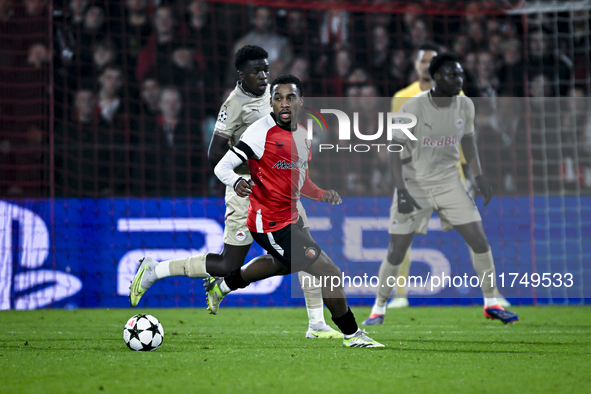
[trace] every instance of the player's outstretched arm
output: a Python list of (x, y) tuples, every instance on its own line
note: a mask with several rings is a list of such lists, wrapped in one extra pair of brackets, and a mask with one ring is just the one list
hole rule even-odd
[(228, 142), (229, 138), (219, 134), (213, 134), (209, 147), (208, 152), (208, 159), (215, 167), (218, 163), (226, 153), (229, 149)]
[(475, 139), (473, 134), (471, 135), (465, 135), (461, 141), (462, 148), (466, 161), (475, 177), (476, 182), (479, 189), (485, 199), (484, 202), (485, 207), (491, 200), (493, 195), (493, 191), (492, 187), (483, 177)]

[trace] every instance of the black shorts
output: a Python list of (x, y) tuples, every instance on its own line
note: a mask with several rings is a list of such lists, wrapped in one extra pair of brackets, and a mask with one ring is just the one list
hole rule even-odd
[(293, 272), (298, 272), (306, 269), (317, 260), (320, 255), (321, 251), (320, 247), (308, 236), (303, 231), (303, 222), (301, 217), (296, 224), (291, 224), (277, 231), (266, 233), (261, 233), (251, 232), (254, 240), (270, 254), (276, 258)]

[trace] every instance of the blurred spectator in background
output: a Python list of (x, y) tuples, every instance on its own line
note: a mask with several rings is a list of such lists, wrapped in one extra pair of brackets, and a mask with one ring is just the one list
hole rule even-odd
[(465, 55), (463, 66), (465, 75), (464, 82), (464, 90), (465, 94), (469, 97), (480, 97), (480, 91), (478, 85), (478, 60), (476, 52), (470, 52)]
[(477, 54), (477, 64), (476, 68), (477, 72), (476, 77), (477, 77), (476, 82), (479, 92), (479, 97), (496, 97), (499, 84), (495, 68), (495, 63), (493, 55), (489, 52), (484, 51)]
[(470, 40), (468, 36), (463, 34), (457, 36), (453, 42), (452, 47), (452, 51), (457, 54), (463, 58), (465, 58), (468, 53), (472, 51), (472, 45)]
[(47, 48), (45, 44), (41, 43), (35, 43), (30, 46), (28, 50), (27, 59), (27, 64), (36, 68), (38, 68), (45, 64), (49, 63), (51, 59), (52, 55), (51, 51)]
[(528, 64), (528, 71), (530, 79), (541, 73), (549, 77), (553, 87), (552, 93), (561, 96), (566, 96), (568, 89), (571, 85), (572, 67), (572, 61), (562, 53), (556, 52), (551, 37), (552, 31), (546, 28), (533, 28), (528, 34), (529, 39)]
[(328, 68), (324, 70), (325, 74), (324, 77), (326, 77), (328, 96), (343, 97), (344, 93), (345, 84), (353, 69), (353, 59), (349, 50), (344, 48), (336, 51), (332, 63)]
[(297, 77), (302, 83), (304, 92), (308, 92), (307, 94), (310, 96), (316, 96), (319, 92), (315, 90), (315, 86), (312, 86), (311, 82), (309, 66), (309, 62), (305, 58), (296, 56), (293, 61), (288, 71), (288, 73)]
[(145, 118), (146, 123), (149, 124), (153, 123), (157, 118), (159, 111), (160, 89), (160, 85), (155, 75), (148, 74), (141, 83), (141, 97), (142, 103), (141, 110), (142, 118)]
[[(125, 6), (124, 15), (122, 16), (123, 20), (113, 25), (112, 32), (114, 37), (121, 37), (121, 50), (125, 57), (127, 70), (126, 77), (133, 82), (138, 59), (141, 48), (145, 46), (152, 33), (152, 28), (148, 14), (149, 0), (125, 0)], [(130, 95), (135, 96), (136, 88)]]
[(588, 60), (589, 51), (588, 46), (591, 41), (591, 32), (589, 28), (590, 18), (590, 14), (588, 9), (580, 9), (582, 10), (571, 11), (573, 39), (572, 42), (572, 48), (568, 48), (574, 52), (574, 76), (577, 83), (585, 83), (590, 76)]
[(416, 18), (412, 24), (407, 44), (409, 49), (417, 49), (420, 45), (422, 43), (430, 39), (430, 31), (427, 22), (421, 18)]
[(537, 74), (529, 81), (530, 111), (529, 117), (531, 141), (531, 152), (533, 163), (534, 190), (544, 191), (560, 189), (559, 169), (561, 164), (562, 149), (560, 123), (560, 102), (551, 98), (555, 96), (554, 90), (555, 86), (551, 78), (544, 74)]
[(102, 121), (117, 128), (121, 131), (125, 130), (125, 125), (124, 121), (125, 113), (124, 106), (119, 95), (123, 84), (123, 74), (120, 68), (109, 64), (100, 75), (98, 80), (100, 89), (98, 95), (98, 105), (100, 112)]
[(89, 0), (70, 0), (68, 3), (69, 12), (68, 19), (68, 24), (72, 27), (80, 26), (83, 22), (85, 17), (85, 11), (89, 4)]
[(389, 82), (387, 96), (393, 94), (404, 87), (409, 79), (413, 80), (418, 79), (418, 75), (414, 74), (409, 68), (407, 51), (403, 49), (396, 49), (391, 51), (389, 69)]
[(310, 25), (305, 13), (303, 10), (295, 9), (291, 9), (287, 12), (285, 28), (281, 30), (286, 36), (288, 38), (295, 55), (314, 58), (314, 53), (317, 52), (320, 46), (319, 37), (314, 35), (310, 35), (310, 31), (315, 31), (314, 27)]
[(219, 91), (223, 85), (225, 75), (224, 73), (227, 66), (226, 58), (228, 55), (229, 49), (227, 29), (225, 27), (215, 23), (212, 19), (209, 2), (197, 0), (190, 0), (186, 2), (185, 17), (185, 23), (188, 29), (188, 34), (186, 42), (187, 46), (194, 50), (196, 62), (204, 69), (208, 71), (208, 77), (202, 81), (204, 85), (204, 112), (213, 116), (217, 115), (217, 111), (219, 107), (215, 93)]
[(105, 15), (104, 9), (99, 6), (95, 5), (88, 8), (85, 14), (84, 20), (83, 24), (85, 33), (93, 38), (97, 38), (99, 39), (106, 36)]
[(390, 67), (389, 60), (390, 62), (390, 40), (388, 32), (384, 26), (380, 26), (378, 25), (372, 29), (372, 39), (370, 55), (368, 61), (361, 64), (368, 64), (369, 68), (371, 71), (371, 78), (375, 81), (380, 81), (386, 86), (390, 84), (390, 75), (389, 71)]
[(72, 113), (72, 117), (74, 121), (78, 124), (91, 125), (96, 123), (97, 107), (97, 101), (95, 96), (91, 89), (81, 89), (76, 92), (74, 100), (74, 110)]
[(191, 195), (194, 190), (201, 190), (200, 179), (206, 179), (201, 176), (205, 172), (201, 165), (204, 152), (201, 134), (197, 129), (184, 121), (182, 114), (183, 103), (181, 93), (176, 87), (168, 86), (161, 89), (159, 100), (160, 115), (158, 119), (155, 133), (151, 135), (146, 134), (144, 144), (146, 148), (145, 184), (149, 185), (145, 192), (149, 195)]
[(176, 21), (171, 7), (167, 6), (159, 6), (154, 12), (153, 18), (154, 32), (146, 44), (141, 50), (139, 54), (136, 69), (136, 80), (141, 82), (147, 72), (151, 70), (157, 73), (159, 77), (161, 76), (170, 77), (170, 68), (171, 56), (176, 46), (175, 39), (177, 39), (176, 28)]
[(76, 92), (74, 99), (74, 109), (71, 114), (71, 121), (62, 127), (56, 129), (55, 149), (56, 153), (55, 163), (56, 173), (56, 194), (64, 197), (73, 196), (104, 196), (123, 193), (126, 176), (126, 155), (124, 134), (116, 130), (110, 130), (107, 124), (99, 118), (97, 106), (97, 100), (91, 89), (84, 87)]
[(119, 62), (117, 62), (117, 48), (113, 41), (109, 39), (105, 39), (98, 41), (93, 45), (93, 58), (92, 75), (100, 75), (105, 68), (109, 65), (114, 65)]
[[(541, 74), (534, 75), (529, 82), (529, 96), (534, 98), (554, 97), (553, 87), (551, 83), (551, 79), (547, 75), (539, 73)], [(536, 100), (535, 103), (539, 103), (542, 100)]]
[(346, 10), (340, 9), (336, 9), (339, 3), (343, 1), (333, 1), (332, 3), (336, 8), (324, 12), (320, 26), (320, 44), (328, 50), (339, 50), (348, 44), (349, 36), (349, 14)]
[(352, 85), (357, 84), (364, 84), (370, 81), (370, 77), (368, 73), (364, 68), (358, 67), (357, 66), (351, 73), (346, 80), (346, 84)]
[(493, 34), (489, 36), (488, 47), (487, 51), (492, 55), (494, 63), (495, 70), (499, 70), (501, 67), (503, 62), (502, 51), (503, 37), (499, 34)]
[(467, 35), (470, 39), (472, 48), (478, 51), (486, 50), (488, 45), (488, 38), (485, 33), (484, 26), (480, 20), (469, 23), (467, 27)]
[(35, 17), (42, 16), (45, 12), (46, 7), (47, 3), (47, 0), (25, 0), (23, 1), (25, 9), (26, 16)]
[(524, 69), (522, 64), (521, 45), (519, 40), (515, 39), (510, 39), (502, 43), (501, 51), (503, 58), (503, 63), (498, 73), (500, 85), (500, 89), (505, 96), (518, 97), (524, 97), (523, 81), (524, 79)]
[(141, 195), (146, 195), (145, 184), (155, 182), (155, 174), (151, 173), (147, 175), (145, 169), (146, 166), (153, 166), (157, 164), (145, 160), (154, 159), (154, 154), (158, 140), (156, 133), (160, 111), (159, 107), (161, 88), (156, 75), (152, 74), (147, 74), (141, 84), (140, 89), (140, 95), (141, 101), (136, 116), (133, 120), (130, 141), (131, 173), (132, 179), (137, 179), (139, 182), (134, 183), (134, 193)]
[[(270, 74), (269, 78), (271, 80), (283, 74), (287, 66), (291, 63), (293, 55), (289, 40), (285, 37), (274, 32), (275, 26), (273, 9), (267, 7), (258, 7), (255, 12), (254, 23), (255, 29), (251, 31), (242, 38), (237, 41), (233, 49), (233, 54), (239, 49), (246, 45), (255, 45), (263, 47), (269, 53)], [(229, 68), (231, 71), (229, 81), (233, 84), (235, 80), (235, 71), (232, 64)]]

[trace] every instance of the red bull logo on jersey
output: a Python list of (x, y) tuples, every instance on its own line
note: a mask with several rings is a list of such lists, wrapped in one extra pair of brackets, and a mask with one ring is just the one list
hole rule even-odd
[(444, 146), (455, 146), (459, 145), (459, 139), (455, 137), (451, 137), (447, 136), (449, 137), (443, 137), (437, 140), (429, 137), (423, 137), (422, 144), (422, 146), (443, 147)]

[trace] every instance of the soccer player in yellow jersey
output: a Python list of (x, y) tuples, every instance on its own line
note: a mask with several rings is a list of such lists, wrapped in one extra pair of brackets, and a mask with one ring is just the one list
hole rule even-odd
[[(432, 59), (437, 55), (438, 47), (433, 44), (423, 44), (417, 52), (415, 60), (415, 68), (420, 79), (394, 95), (392, 102), (392, 112), (400, 112), (404, 104), (413, 96), (420, 95), (425, 91), (432, 89), (434, 85), (429, 69)], [(388, 284), (388, 277), (408, 276), (410, 265), (410, 244), (404, 255), (401, 265), (393, 265), (388, 263), (388, 258), (384, 259), (380, 267), (378, 292), (372, 313), (368, 319), (362, 324), (367, 325), (383, 324), (386, 306), (395, 283)], [(397, 297), (388, 304), (388, 308), (408, 307), (408, 301), (405, 288), (398, 287)], [(461, 180), (464, 184), (465, 180), (461, 164), (466, 163), (460, 146), (458, 146), (460, 159), (456, 164), (457, 169)], [(494, 288), (495, 295), (497, 299), (497, 303), (502, 306), (511, 306), (498, 292), (498, 290)], [(474, 254), (470, 248), (470, 254), (474, 260)], [(464, 94), (460, 90), (459, 94)]]

